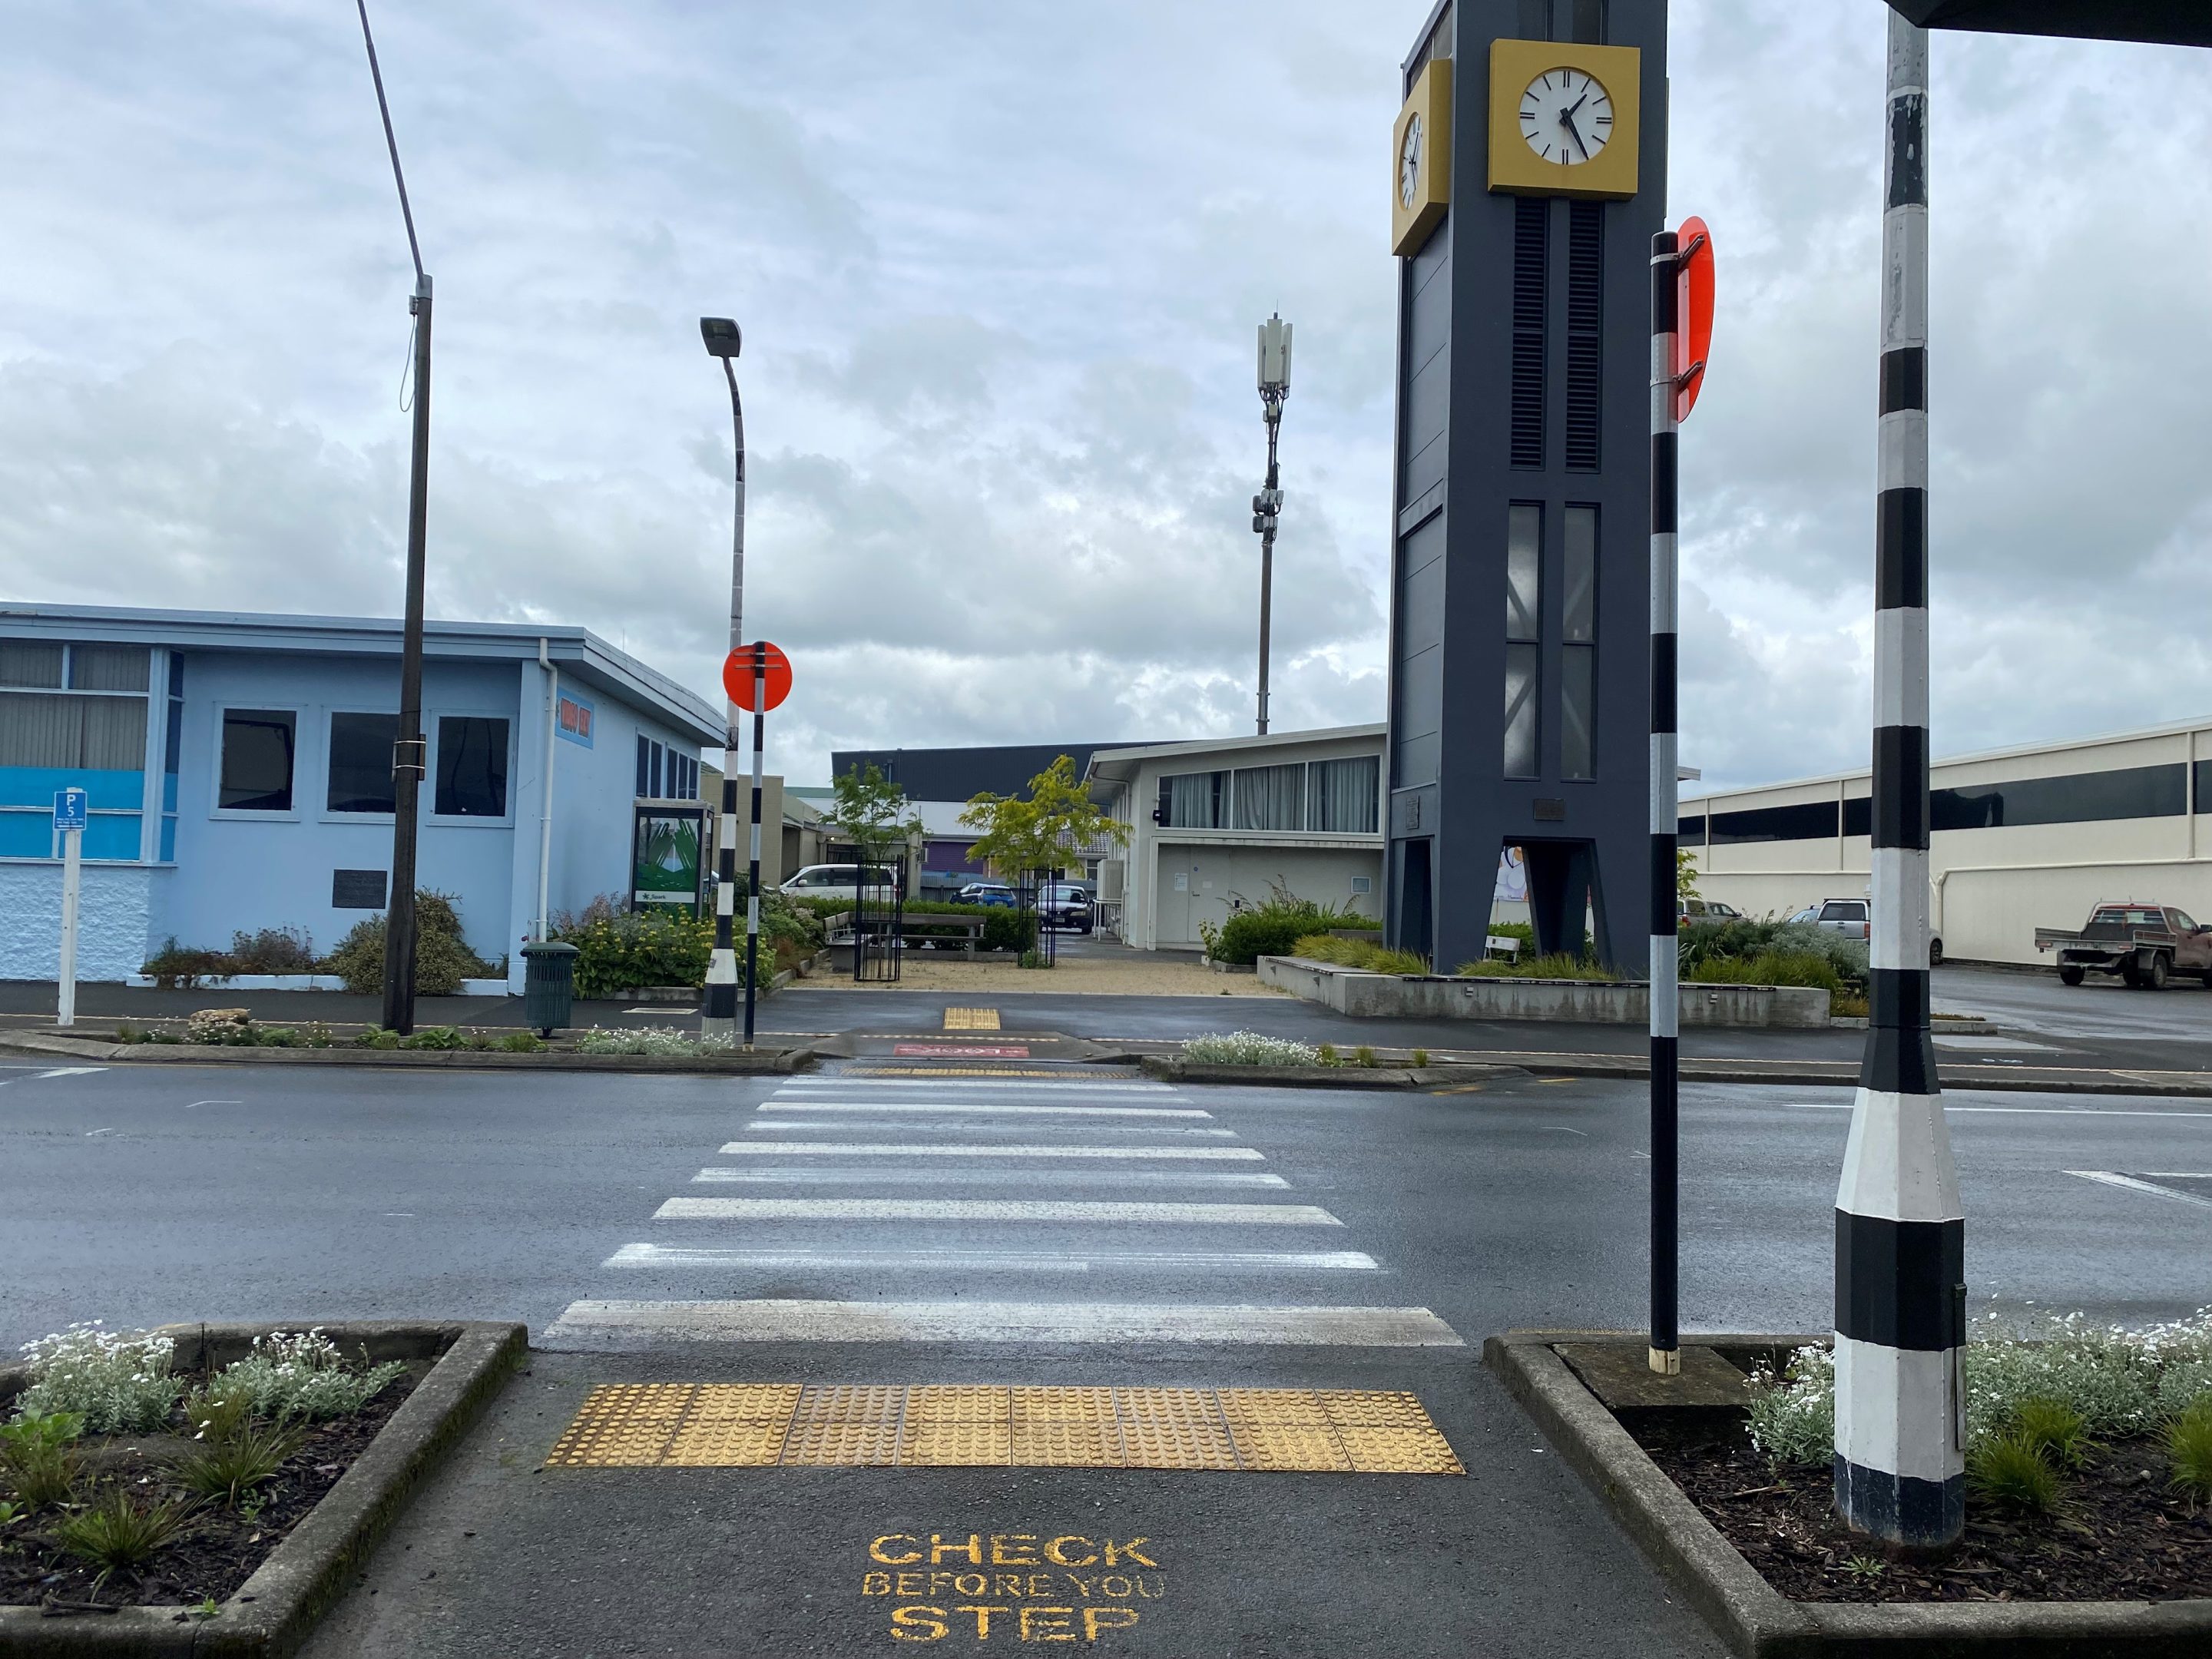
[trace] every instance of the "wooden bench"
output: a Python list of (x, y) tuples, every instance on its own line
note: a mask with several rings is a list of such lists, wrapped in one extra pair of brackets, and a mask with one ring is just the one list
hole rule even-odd
[[(902, 915), (897, 925), (900, 941), (903, 947), (924, 940), (958, 939), (969, 959), (975, 956), (986, 927), (985, 917), (927, 913)], [(853, 914), (847, 911), (825, 918), (825, 936), (831, 945), (851, 945), (856, 931)], [(891, 918), (887, 915), (869, 915), (860, 926), (872, 938), (878, 938), (891, 927)]]

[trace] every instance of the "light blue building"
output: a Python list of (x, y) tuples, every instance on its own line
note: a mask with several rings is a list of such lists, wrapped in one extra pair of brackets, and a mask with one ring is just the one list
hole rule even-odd
[[(70, 784), (89, 790), (91, 817), (83, 840), (78, 976), (88, 981), (126, 979), (171, 936), (188, 948), (227, 949), (235, 931), (304, 928), (321, 951), (386, 903), (393, 826), (391, 757), (398, 702), (401, 625), (380, 619), (0, 604), (0, 979), (51, 979), (58, 971), (61, 865), (52, 821), (53, 792)], [(549, 910), (579, 909), (595, 895), (630, 890), (634, 814), (639, 799), (697, 799), (701, 750), (723, 736), (719, 709), (582, 629), (431, 622), (426, 626), (422, 699), (428, 770), (422, 788), (417, 885), (454, 895), (469, 944), (520, 989), (523, 943), (538, 916), (541, 855)]]

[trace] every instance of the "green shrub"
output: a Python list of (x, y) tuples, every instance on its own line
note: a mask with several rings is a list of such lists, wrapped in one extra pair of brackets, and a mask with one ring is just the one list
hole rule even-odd
[(1830, 1466), (1834, 1447), (1832, 1354), (1825, 1346), (1809, 1346), (1794, 1351), (1779, 1372), (1762, 1363), (1750, 1375), (1749, 1434), (1753, 1445), (1778, 1463), (1798, 1467)]
[(24, 1416), (0, 1428), (0, 1473), (24, 1504), (35, 1508), (68, 1502), (73, 1494), (78, 1474), (78, 1459), (72, 1445), (84, 1428), (83, 1416), (67, 1411)]
[(1768, 950), (1753, 957), (1713, 956), (1700, 960), (1685, 976), (1686, 982), (1799, 987), (1827, 989), (1833, 995), (1843, 991), (1845, 984), (1830, 957), (1808, 951)]
[(1986, 1502), (2028, 1513), (2047, 1514), (2057, 1507), (2060, 1493), (2058, 1476), (2041, 1448), (2014, 1431), (1990, 1436), (1970, 1444), (1966, 1455), (1966, 1478), (1970, 1489)]
[(234, 932), (228, 956), (234, 972), (267, 975), (307, 974), (314, 971), (319, 963), (311, 936), (302, 928), (265, 928), (254, 933)]
[[(1818, 984), (1832, 990), (1845, 988), (1863, 990), (1868, 981), (1867, 942), (1808, 923), (1735, 918), (1693, 922), (1679, 933), (1680, 974), (1685, 981), (1796, 984)], [(1725, 969), (1707, 969), (1707, 963), (1726, 961), (1756, 963), (1765, 957), (1793, 958), (1816, 957), (1827, 965), (1832, 978), (1750, 979)], [(1814, 971), (1800, 964), (1776, 971), (1805, 974)]]
[(1212, 1034), (1186, 1039), (1182, 1045), (1184, 1059), (1198, 1063), (1256, 1066), (1309, 1066), (1321, 1064), (1321, 1050), (1300, 1042), (1243, 1031), (1226, 1034)]
[(2174, 1419), (2166, 1430), (2166, 1447), (2171, 1463), (2171, 1482), (2198, 1503), (2212, 1503), (2212, 1395), (2207, 1395)]
[(520, 1030), (508, 1033), (499, 1038), (491, 1046), (498, 1051), (509, 1053), (532, 1054), (543, 1051), (545, 1045), (538, 1036), (528, 1030)]
[(708, 1038), (665, 1027), (609, 1030), (595, 1026), (580, 1035), (575, 1045), (578, 1051), (585, 1054), (682, 1057), (730, 1052), (737, 1045), (734, 1038)]
[(248, 1421), (239, 1424), (224, 1435), (206, 1434), (204, 1443), (178, 1458), (174, 1467), (177, 1478), (188, 1492), (235, 1505), (250, 1491), (273, 1477), (299, 1449), (304, 1439), (302, 1431), (277, 1424)]
[(174, 1341), (167, 1336), (125, 1337), (103, 1330), (99, 1322), (80, 1322), (26, 1346), (24, 1351), (34, 1380), (15, 1400), (19, 1420), (62, 1412), (81, 1416), (84, 1430), (94, 1433), (150, 1431), (165, 1422), (183, 1389), (183, 1382), (169, 1374)]
[(239, 970), (224, 953), (212, 951), (184, 949), (172, 934), (161, 947), (142, 964), (140, 973), (154, 977), (161, 989), (193, 988), (202, 979), (223, 978)]
[(1431, 970), (1427, 958), (1410, 951), (1387, 949), (1368, 939), (1346, 939), (1328, 934), (1312, 934), (1297, 939), (1288, 954), (1308, 960), (1324, 962), (1370, 972), (1401, 975), (1425, 975)]
[(2030, 1399), (2019, 1402), (2011, 1416), (2009, 1433), (2043, 1453), (2056, 1468), (2079, 1467), (2089, 1445), (2085, 1419), (2073, 1407), (2062, 1401)]
[(1342, 1062), (1340, 1054), (1333, 1042), (1324, 1042), (1317, 1048), (1317, 1062), (1321, 1066), (1330, 1067), (1339, 1066)]
[(58, 1547), (98, 1567), (100, 1581), (118, 1568), (138, 1566), (179, 1535), (189, 1517), (191, 1506), (173, 1501), (142, 1504), (128, 1487), (113, 1487), (94, 1505), (58, 1520), (48, 1530)]
[(452, 1051), (468, 1047), (467, 1039), (457, 1026), (428, 1026), (422, 1029), (399, 1040), (398, 1047), (403, 1049)]
[(1621, 976), (1613, 970), (1585, 958), (1565, 954), (1554, 954), (1513, 962), (1489, 960), (1461, 963), (1455, 971), (1460, 976), (1619, 982)]
[(1430, 1054), (1425, 1048), (1416, 1048), (1411, 1051), (1410, 1064), (1414, 1068), (1425, 1068), (1430, 1065)]
[(1377, 1064), (1376, 1052), (1370, 1045), (1363, 1044), (1356, 1047), (1353, 1054), (1353, 1063), (1359, 1067), (1372, 1068)]
[(1289, 956), (1299, 939), (1340, 927), (1371, 927), (1371, 920), (1348, 908), (1340, 910), (1295, 897), (1285, 888), (1276, 886), (1264, 904), (1233, 914), (1207, 940), (1209, 956), (1230, 965), (1252, 965), (1261, 955)]
[[(445, 996), (458, 994), (465, 979), (490, 976), (494, 969), (466, 945), (453, 897), (424, 890), (416, 893), (416, 989), (421, 996)], [(323, 965), (341, 978), (347, 991), (358, 995), (379, 994), (383, 986), (386, 944), (386, 917), (380, 915), (361, 921), (346, 935)]]
[(1522, 954), (1526, 955), (1534, 953), (1535, 942), (1533, 924), (1526, 922), (1504, 922), (1493, 921), (1487, 926), (1486, 933), (1489, 937), (1513, 939), (1522, 946)]
[(312, 1422), (346, 1415), (358, 1410), (404, 1372), (404, 1364), (395, 1360), (356, 1371), (347, 1370), (335, 1345), (317, 1328), (301, 1333), (276, 1332), (256, 1339), (251, 1353), (223, 1369), (216, 1380), (215, 1390), (227, 1397), (243, 1395), (253, 1417), (273, 1420), (295, 1419)]
[(362, 1031), (354, 1038), (354, 1046), (380, 1049), (393, 1049), (398, 1048), (402, 1039), (398, 1032), (372, 1026)]

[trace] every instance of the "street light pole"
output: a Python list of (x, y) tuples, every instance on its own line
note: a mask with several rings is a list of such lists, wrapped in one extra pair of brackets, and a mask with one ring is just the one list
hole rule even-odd
[(1272, 556), (1283, 498), (1279, 478), (1277, 445), (1282, 407), (1289, 388), (1292, 327), (1275, 314), (1258, 327), (1258, 382), (1267, 437), (1267, 466), (1263, 490), (1253, 498), (1253, 530), (1262, 537), (1257, 701), (1257, 734), (1266, 736), (1269, 728), (1269, 667), (1272, 597)]
[[(737, 872), (737, 801), (740, 710), (734, 702), (726, 702), (726, 736), (717, 841), (717, 884), (714, 942), (706, 977), (701, 1036), (732, 1042), (738, 1037), (738, 975), (733, 925)], [(733, 652), (744, 644), (743, 616), (745, 453), (742, 407), (733, 365), (742, 346), (740, 330), (731, 319), (702, 318), (699, 325), (707, 350), (722, 362), (730, 391), (734, 441), (734, 511), (728, 647)], [(757, 893), (750, 895), (750, 905), (757, 907)], [(756, 860), (752, 881), (759, 879)]]
[(413, 416), (401, 686), (393, 754), (394, 834), (387, 915), (381, 1024), (404, 1035), (413, 1029), (416, 980), (416, 878), (420, 787), (426, 772), (426, 745), (422, 730), (421, 695), (423, 623), (431, 355), (432, 282), (424, 270), (364, 0), (357, 0), (358, 12), (416, 279), (409, 309), (415, 320), (412, 372)]

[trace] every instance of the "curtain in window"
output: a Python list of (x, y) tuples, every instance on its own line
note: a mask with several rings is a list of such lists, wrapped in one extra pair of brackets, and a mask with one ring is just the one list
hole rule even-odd
[(1302, 763), (1267, 767), (1238, 769), (1234, 773), (1233, 827), (1243, 830), (1303, 830), (1306, 768)]
[(143, 699), (16, 694), (0, 696), (0, 766), (137, 770), (143, 768), (147, 711)]
[(1372, 757), (1355, 757), (1312, 763), (1309, 769), (1309, 799), (1308, 829), (1318, 832), (1345, 833), (1376, 833), (1379, 828), (1379, 758)]
[(70, 679), (73, 689), (87, 690), (145, 691), (149, 687), (149, 653), (144, 647), (75, 646), (70, 652)]
[(1222, 827), (1217, 817), (1217, 774), (1210, 772), (1171, 775), (1163, 780), (1168, 798), (1168, 827), (1213, 829)]

